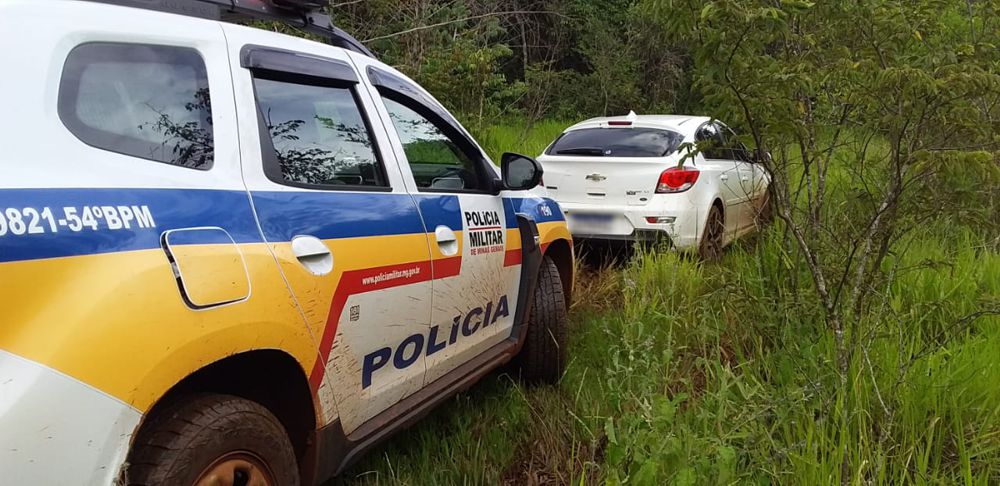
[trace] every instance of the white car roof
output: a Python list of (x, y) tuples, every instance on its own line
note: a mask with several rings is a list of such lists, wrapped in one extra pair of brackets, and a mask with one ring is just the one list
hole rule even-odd
[(608, 127), (608, 122), (615, 121), (632, 121), (635, 127), (651, 127), (671, 129), (687, 136), (693, 135), (694, 129), (713, 118), (707, 116), (687, 115), (671, 115), (667, 114), (657, 115), (637, 115), (631, 112), (629, 115), (591, 118), (573, 125), (566, 129), (565, 132), (586, 128)]

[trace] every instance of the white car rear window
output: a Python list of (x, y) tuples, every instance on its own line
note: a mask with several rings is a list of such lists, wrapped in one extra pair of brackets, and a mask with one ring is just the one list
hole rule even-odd
[(683, 136), (677, 132), (662, 129), (638, 128), (589, 128), (564, 132), (551, 146), (545, 154), (552, 155), (571, 155), (617, 157), (662, 157), (673, 153), (681, 143)]

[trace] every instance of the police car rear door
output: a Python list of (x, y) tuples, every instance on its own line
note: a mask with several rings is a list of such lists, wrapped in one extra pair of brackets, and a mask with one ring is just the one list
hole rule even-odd
[(339, 415), (344, 430), (348, 434), (370, 418), (420, 389), (424, 382), (423, 343), (430, 317), (431, 275), (427, 237), (413, 198), (408, 194), (392, 153), (379, 149), (390, 146), (383, 129), (368, 118), (376, 110), (368, 91), (359, 88), (357, 72), (342, 49), (226, 24), (239, 118), (244, 176), (262, 230), (319, 346), (319, 358), (310, 373), (310, 384), (318, 394), (328, 421)]
[(365, 71), (374, 96), (380, 99), (379, 110), (396, 154), (408, 185), (418, 203), (431, 243), (433, 281), (432, 316), (425, 349), (428, 385), (495, 346), (503, 346), (503, 341), (511, 336), (520, 270), (519, 244), (509, 259), (507, 250), (511, 238), (519, 242), (516, 218), (496, 189), (497, 171), (479, 147), (452, 116), (424, 90), (393, 69), (352, 53), (356, 63)]

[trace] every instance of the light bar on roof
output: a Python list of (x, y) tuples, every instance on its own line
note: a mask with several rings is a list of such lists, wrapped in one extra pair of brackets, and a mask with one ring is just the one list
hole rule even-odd
[(312, 10), (321, 8), (329, 5), (329, 1), (319, 0), (270, 0), (271, 3), (278, 7), (299, 10)]
[(244, 23), (250, 20), (280, 21), (301, 30), (327, 38), (332, 45), (346, 49), (374, 58), (374, 54), (355, 38), (333, 25), (329, 16), (323, 13), (323, 8), (330, 5), (329, 0), (88, 0), (93, 2), (125, 6), (235, 23)]

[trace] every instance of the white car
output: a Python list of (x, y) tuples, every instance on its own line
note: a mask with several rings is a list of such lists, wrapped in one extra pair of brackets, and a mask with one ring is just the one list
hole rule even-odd
[(678, 250), (696, 250), (704, 259), (713, 260), (720, 256), (722, 248), (737, 238), (755, 231), (759, 222), (770, 214), (767, 197), (771, 176), (727, 126), (709, 117), (677, 115), (637, 115), (633, 112), (626, 116), (589, 119), (567, 128), (538, 158), (544, 169), (544, 183), (549, 193), (560, 205), (567, 217), (571, 234), (578, 239), (642, 241), (666, 241)]

